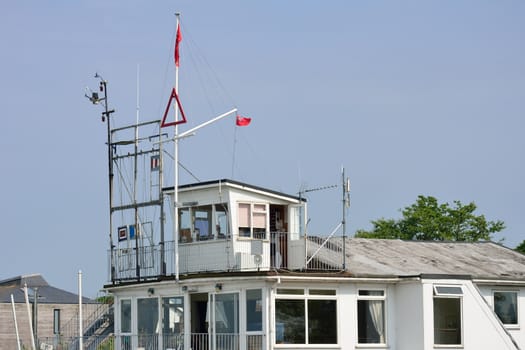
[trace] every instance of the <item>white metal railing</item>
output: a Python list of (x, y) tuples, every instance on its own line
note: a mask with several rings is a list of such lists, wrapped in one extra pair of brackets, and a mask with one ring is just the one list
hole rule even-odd
[[(343, 239), (339, 237), (324, 237), (309, 235), (305, 241), (304, 237), (290, 241), (288, 233), (272, 232), (269, 240), (261, 240), (239, 239), (233, 242), (229, 239), (217, 239), (184, 243), (179, 243), (179, 273), (189, 274), (207, 272), (240, 271), (267, 271), (272, 269), (340, 271), (343, 267), (344, 259)], [(175, 245), (173, 241), (168, 241), (161, 245), (139, 247), (138, 251), (134, 248), (114, 249), (109, 252), (108, 277), (116, 281), (144, 279), (153, 279), (165, 275), (175, 275)], [(261, 242), (262, 254), (254, 254), (251, 246), (254, 241)], [(308, 258), (305, 260), (305, 252)]]
[[(236, 333), (219, 333), (212, 335), (205, 333), (191, 333), (189, 336), (189, 344), (184, 343), (185, 334), (164, 334), (116, 335), (112, 334), (104, 336), (83, 337), (84, 349), (89, 350), (242, 350), (263, 350), (263, 334), (250, 335), (246, 335), (242, 344), (240, 335)], [(50, 338), (38, 338), (39, 349), (68, 350), (75, 350), (79, 349), (79, 337), (57, 337)]]

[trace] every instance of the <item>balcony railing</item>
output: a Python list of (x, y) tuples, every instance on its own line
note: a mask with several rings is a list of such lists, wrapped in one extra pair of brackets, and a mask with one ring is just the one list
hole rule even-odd
[[(344, 260), (344, 246), (342, 237), (330, 237), (308, 236), (306, 241), (303, 236), (291, 241), (287, 233), (272, 232), (268, 240), (257, 240), (246, 238), (240, 238), (233, 241), (229, 239), (217, 239), (185, 243), (179, 242), (179, 274), (186, 274), (234, 271), (268, 271), (273, 269), (288, 270), (308, 270), (339, 271), (343, 268)], [(175, 245), (173, 241), (167, 241), (163, 244), (133, 248), (120, 248), (109, 251), (109, 269), (108, 274), (109, 280), (114, 282), (158, 279), (162, 276), (170, 276), (175, 275)], [(262, 248), (262, 254), (253, 254), (253, 243), (258, 243), (258, 250)]]
[[(83, 337), (83, 348), (87, 350), (198, 350), (263, 350), (263, 335), (247, 335), (243, 337), (242, 342), (240, 334), (224, 333), (218, 333), (214, 335), (206, 333), (193, 333), (188, 335), (189, 343), (185, 344), (185, 334), (173, 334), (169, 335), (151, 334), (129, 335), (118, 335)], [(68, 350), (76, 350), (80, 348), (80, 337), (62, 337), (58, 336), (53, 338), (38, 338), (39, 349)]]

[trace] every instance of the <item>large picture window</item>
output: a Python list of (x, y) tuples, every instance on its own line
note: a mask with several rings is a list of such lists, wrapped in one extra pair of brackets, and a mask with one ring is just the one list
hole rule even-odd
[(179, 241), (183, 243), (187, 243), (197, 241), (204, 241), (216, 239), (224, 239), (229, 235), (228, 214), (228, 208), (226, 203), (219, 203), (221, 204), (184, 207), (179, 209), (179, 228), (180, 232)]
[(384, 290), (359, 290), (358, 292), (357, 311), (358, 343), (363, 344), (385, 344), (385, 294)]
[(434, 286), (434, 297), (433, 301), (434, 321), (434, 344), (439, 345), (462, 345), (462, 317), (461, 304), (462, 290), (460, 286)]
[(337, 344), (337, 301), (335, 297), (335, 290), (313, 290), (291, 289), (279, 289), (277, 297), (275, 301), (275, 323), (276, 338), (275, 340), (277, 344)]
[(493, 295), (494, 301), (494, 310), (497, 315), (503, 324), (511, 326), (514, 325), (518, 325), (518, 306), (517, 299), (518, 293), (515, 291), (495, 291)]
[(266, 239), (267, 233), (267, 204), (243, 203), (239, 203), (238, 208), (238, 228), (240, 237), (248, 237), (258, 239)]

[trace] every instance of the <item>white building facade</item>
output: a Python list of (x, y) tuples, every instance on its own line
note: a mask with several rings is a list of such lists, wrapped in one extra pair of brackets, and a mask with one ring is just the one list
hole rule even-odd
[(412, 242), (309, 236), (303, 233), (306, 203), (303, 199), (229, 180), (221, 180), (180, 187), (179, 230), (178, 243), (166, 241), (150, 246), (117, 248), (111, 251), (112, 279), (106, 287), (115, 297), (115, 349), (128, 349), (259, 350), (266, 349), (387, 349), (410, 350), (444, 349), (525, 349), (525, 256), (491, 242), (477, 243)]

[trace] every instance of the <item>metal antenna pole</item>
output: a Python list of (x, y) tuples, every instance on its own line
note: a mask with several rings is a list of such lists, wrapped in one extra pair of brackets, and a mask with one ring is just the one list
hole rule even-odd
[(343, 238), (343, 270), (346, 270), (346, 248), (345, 250), (346, 242), (346, 199), (345, 172), (344, 167), (342, 167), (342, 196), (343, 194), (342, 203), (342, 216)]
[[(308, 253), (307, 244), (308, 240), (307, 239), (307, 227), (309, 220), (310, 219), (307, 219), (306, 211), (305, 210), (305, 215), (304, 222), (305, 220), (304, 227), (304, 235), (305, 255), (305, 270), (307, 269), (308, 261), (308, 257), (307, 251)], [(337, 187), (337, 185), (327, 185), (329, 186), (324, 186), (316, 188), (307, 189), (300, 191), (299, 192), (299, 200), (301, 201), (302, 197), (302, 193), (303, 194), (310, 192), (320, 191), (323, 190)]]
[(136, 276), (138, 281), (140, 281), (140, 266), (139, 251), (140, 247), (139, 242), (139, 231), (140, 233), (139, 216), (137, 202), (137, 188), (138, 166), (138, 155), (139, 117), (139, 68), (137, 65), (137, 91), (136, 114), (136, 123), (134, 129), (135, 133), (134, 138), (134, 177), (133, 194), (134, 216), (134, 236), (135, 240), (136, 272)]
[(108, 102), (107, 85), (107, 81), (103, 79), (97, 73), (95, 77), (101, 78), (100, 89), (104, 91), (104, 101), (105, 111), (101, 114), (103, 115), (102, 120), (103, 122), (107, 118), (107, 135), (108, 157), (109, 202), (109, 231), (110, 251), (111, 281), (114, 282), (115, 280), (114, 252), (114, 247), (112, 235), (113, 229), (112, 217), (113, 207), (113, 181), (114, 177), (113, 170), (112, 147), (112, 142), (110, 121), (110, 117), (111, 113), (114, 113), (114, 110), (109, 110)]
[(342, 185), (343, 189), (342, 194), (343, 195), (342, 202), (342, 216), (343, 238), (343, 270), (346, 270), (346, 215), (346, 211), (350, 204), (349, 201), (350, 184), (348, 178), (345, 178), (345, 170), (342, 166)]
[(165, 215), (164, 207), (163, 184), (163, 166), (164, 166), (162, 133), (160, 123), (159, 125), (159, 172), (158, 176), (159, 189), (160, 213), (160, 241), (161, 267), (161, 275), (165, 277), (166, 273), (165, 248), (165, 235), (164, 231)]
[(113, 207), (113, 181), (114, 173), (113, 175), (112, 136), (110, 119), (110, 115), (116, 111), (114, 110), (109, 110), (107, 87), (107, 81), (102, 78), (97, 72), (94, 77), (100, 79), (99, 87), (99, 91), (104, 93), (104, 98), (99, 98), (98, 93), (92, 91), (91, 96), (86, 94), (86, 97), (95, 105), (99, 104), (102, 100), (104, 103), (104, 112), (102, 112), (102, 122), (107, 121), (107, 138), (108, 160), (108, 175), (109, 209), (109, 232), (110, 254), (111, 278), (111, 282), (115, 282), (114, 247), (112, 235), (113, 229), (112, 219)]

